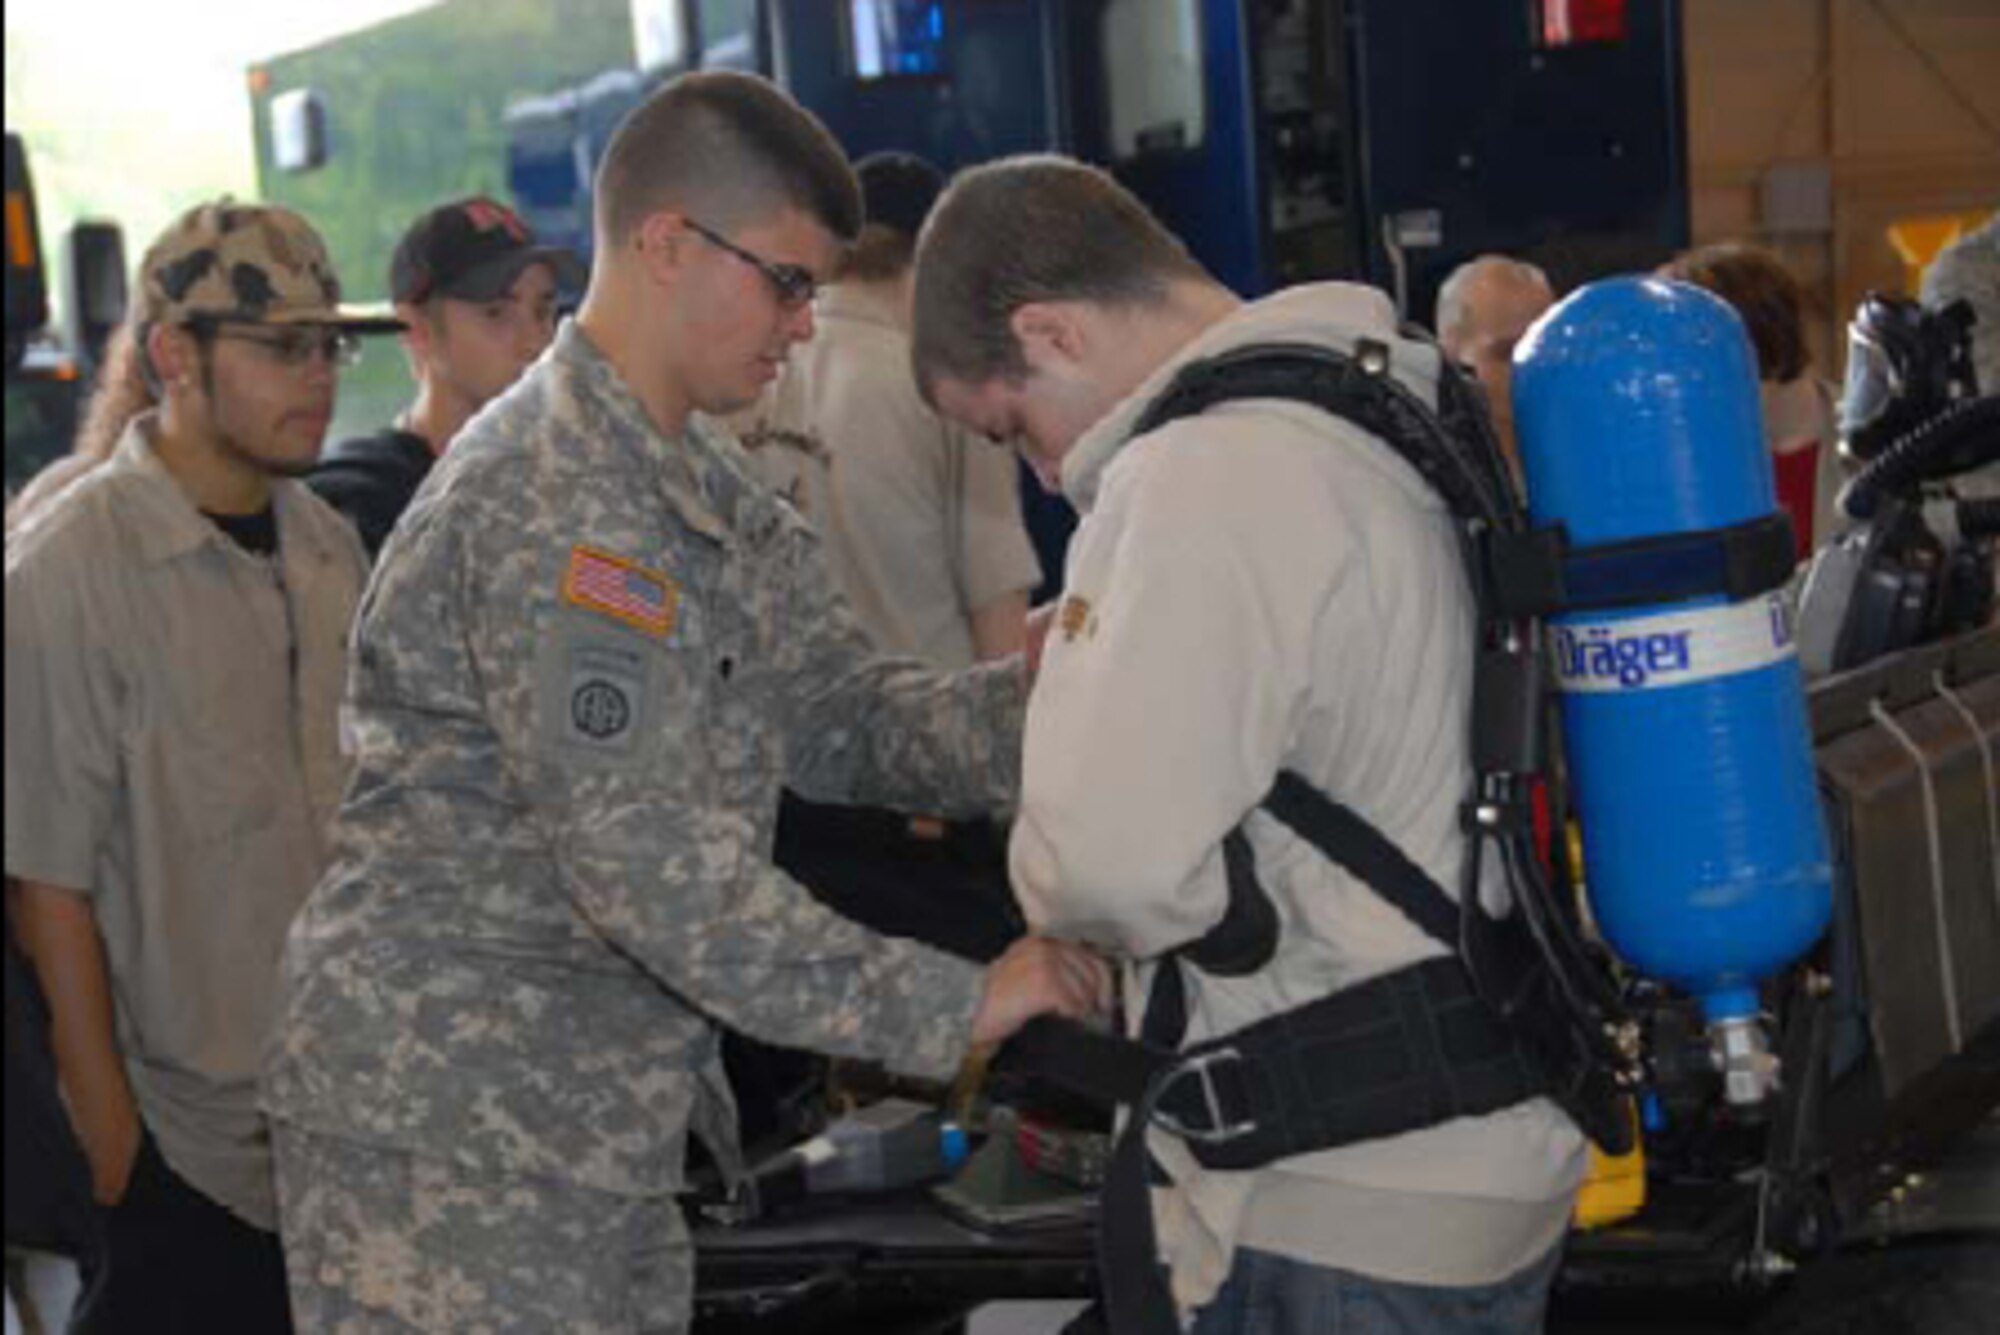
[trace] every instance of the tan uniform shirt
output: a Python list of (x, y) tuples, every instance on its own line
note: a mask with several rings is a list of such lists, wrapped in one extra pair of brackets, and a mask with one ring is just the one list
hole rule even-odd
[(35, 514), (8, 541), (5, 580), (5, 858), (7, 874), (88, 894), (105, 944), (115, 998), (116, 1035), (142, 1115), (175, 1172), (255, 1225), (276, 1226), (267, 1137), (255, 1087), (286, 930), (326, 863), (325, 833), (344, 782), (337, 723), (347, 632), (366, 575), (362, 550), (343, 520), (292, 481), (274, 491), (281, 555), (269, 560), (243, 551), (196, 510), (153, 453), (150, 414), (135, 421), (110, 461)]
[(1000, 597), (1033, 589), (1042, 577), (1020, 513), (1017, 464), (1012, 452), (947, 425), (924, 405), (912, 379), (908, 339), (884, 299), (856, 288), (830, 288), (816, 307), (817, 330), (761, 404), (737, 422), (760, 477), (793, 502), (821, 532), (837, 579), (879, 648), (949, 668), (968, 667), (975, 659), (969, 614)]

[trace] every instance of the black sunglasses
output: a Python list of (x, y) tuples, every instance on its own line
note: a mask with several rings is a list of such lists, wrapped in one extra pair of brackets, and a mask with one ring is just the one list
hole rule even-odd
[(819, 284), (812, 272), (803, 266), (771, 262), (730, 240), (691, 218), (684, 218), (688, 227), (707, 241), (757, 269), (770, 284), (781, 303), (787, 307), (798, 308), (810, 303), (816, 296)]

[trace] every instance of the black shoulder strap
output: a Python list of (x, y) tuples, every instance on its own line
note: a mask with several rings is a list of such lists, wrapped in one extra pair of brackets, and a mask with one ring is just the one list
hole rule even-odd
[(1262, 968), (1276, 951), (1279, 925), (1275, 906), (1257, 880), (1254, 855), (1241, 825), (1226, 834), (1222, 847), (1228, 899), (1223, 918), (1204, 936), (1180, 952), (1191, 962), (1210, 975), (1233, 977), (1248, 975)]
[(1461, 908), (1443, 889), (1376, 827), (1349, 808), (1324, 794), (1296, 773), (1282, 772), (1261, 807), (1334, 863), (1356, 877), (1412, 921), (1431, 938), (1452, 951), (1457, 951)]
[(1221, 402), (1250, 399), (1288, 400), (1316, 407), (1377, 437), (1417, 471), (1459, 517), (1496, 520), (1510, 507), (1503, 464), (1460, 447), (1447, 433), (1435, 411), (1389, 374), (1390, 356), (1387, 344), (1365, 339), (1357, 341), (1352, 357), (1312, 344), (1273, 343), (1248, 345), (1186, 365), (1140, 418), (1132, 434), (1140, 436), (1176, 419), (1198, 414)]
[[(1437, 405), (1426, 403), (1391, 374), (1388, 344), (1359, 339), (1349, 354), (1310, 344), (1251, 344), (1183, 366), (1134, 428), (1140, 433), (1233, 399), (1279, 399), (1307, 404), (1354, 425), (1405, 461), (1441, 497), (1458, 521), (1462, 559), (1476, 600), (1479, 638), (1471, 738), (1475, 777), (1461, 810), (1469, 839), (1456, 903), (1368, 822), (1294, 776), (1280, 776), (1264, 807), (1448, 947), (1489, 995), (1496, 920), (1485, 914), (1479, 900), (1483, 856), (1490, 845), (1500, 856), (1521, 911), (1508, 918), (1516, 937), (1527, 920), (1542, 973), (1556, 980), (1568, 1012), (1553, 1012), (1621, 1071), (1631, 1062), (1610, 1049), (1606, 1035), (1626, 1029), (1616, 985), (1542, 886), (1528, 834), (1528, 784), (1544, 770), (1540, 607), (1522, 606), (1521, 587), (1566, 608), (1565, 584), (1579, 557), (1631, 577), (1644, 569), (1671, 598), (1685, 598), (1689, 563), (1701, 565), (1716, 591), (1783, 578), (1770, 556), (1785, 534), (1762, 525), (1574, 553), (1560, 531), (1535, 530), (1476, 395), (1463, 373), (1439, 357)], [(1251, 876), (1231, 875), (1231, 907), (1217, 934), (1256, 941), (1235, 916), (1265, 897)], [(1237, 970), (1261, 967), (1277, 943), (1273, 930), (1263, 956), (1229, 950)], [(1183, 953), (1200, 964), (1206, 942)]]
[[(1132, 433), (1137, 436), (1227, 401), (1270, 399), (1303, 403), (1356, 426), (1390, 447), (1462, 518), (1497, 524), (1520, 510), (1494, 445), (1473, 449), (1442, 425), (1441, 415), (1390, 375), (1390, 354), (1386, 343), (1358, 340), (1351, 356), (1309, 343), (1251, 344), (1186, 365), (1141, 416)], [(1367, 821), (1292, 773), (1281, 774), (1261, 806), (1330, 859), (1366, 883), (1447, 948), (1457, 950), (1459, 908), (1440, 887)], [(1227, 837), (1223, 848), (1229, 893), (1229, 908), (1214, 930), (1182, 953), (1209, 974), (1244, 974), (1263, 967), (1276, 949), (1278, 919), (1268, 896), (1258, 884), (1247, 840), (1240, 826)], [(1461, 418), (1470, 415), (1462, 396), (1451, 393), (1456, 372), (1441, 365), (1440, 401)]]
[(1369, 433), (1413, 467), (1462, 522), (1476, 526), (1484, 558), (1470, 571), (1490, 611), (1502, 616), (1539, 616), (1562, 610), (1608, 609), (1680, 600), (1717, 592), (1737, 601), (1783, 586), (1792, 576), (1796, 556), (1789, 518), (1781, 511), (1728, 527), (1584, 548), (1572, 547), (1560, 528), (1531, 529), (1508, 469), (1462, 374), (1440, 362), (1437, 408), (1430, 407), (1389, 374), (1389, 349), (1384, 343), (1359, 339), (1351, 356), (1311, 344), (1252, 344), (1186, 365), (1140, 418), (1135, 435), (1230, 400), (1282, 399), (1314, 406)]

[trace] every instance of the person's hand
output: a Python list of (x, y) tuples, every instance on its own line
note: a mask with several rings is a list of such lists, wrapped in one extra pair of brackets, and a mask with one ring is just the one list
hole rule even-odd
[(93, 1197), (100, 1206), (113, 1207), (122, 1200), (129, 1186), (142, 1141), (142, 1127), (135, 1110), (129, 1107), (108, 1109), (99, 1116), (75, 1119), (78, 1137), (91, 1173)]
[(1112, 972), (1104, 960), (1083, 946), (1030, 936), (1017, 941), (989, 967), (983, 995), (974, 1017), (972, 1039), (976, 1046), (999, 1043), (1012, 1035), (1031, 1019), (1048, 1013), (1078, 1020), (1110, 1008), (1113, 998)]

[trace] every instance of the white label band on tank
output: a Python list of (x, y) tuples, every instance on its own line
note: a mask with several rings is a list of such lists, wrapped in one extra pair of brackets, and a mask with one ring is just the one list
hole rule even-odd
[(1738, 603), (1604, 621), (1568, 621), (1549, 630), (1550, 653), (1558, 688), (1567, 693), (1616, 693), (1665, 689), (1753, 671), (1796, 657), (1790, 610), (1782, 594), (1775, 592)]

